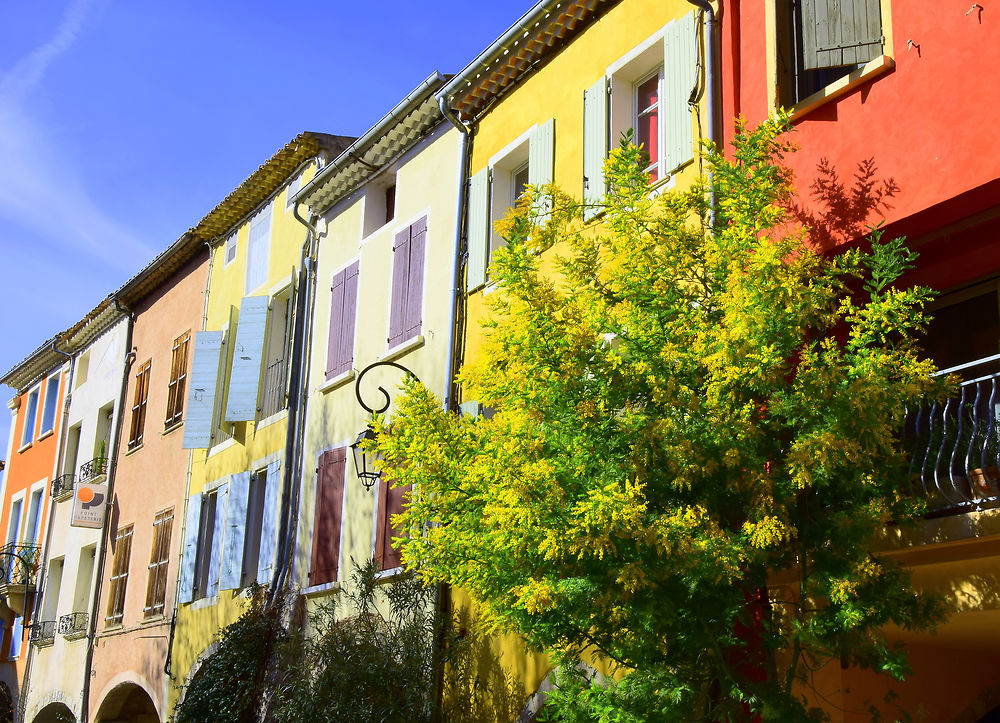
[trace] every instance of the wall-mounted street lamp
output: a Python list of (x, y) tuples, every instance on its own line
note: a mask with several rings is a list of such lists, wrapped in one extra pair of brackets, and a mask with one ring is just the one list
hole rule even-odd
[[(362, 446), (364, 442), (375, 439), (375, 432), (369, 424), (359, 435), (356, 441), (350, 445), (354, 458), (356, 473), (366, 490), (370, 490), (381, 476), (381, 472), (375, 469), (375, 455), (370, 461)], [(379, 366), (391, 366), (402, 371), (415, 381), (419, 382), (418, 378), (407, 368), (397, 363), (389, 361), (374, 362), (363, 369), (358, 375), (355, 386), (356, 397), (361, 407), (371, 414), (380, 414), (386, 411), (390, 405), (390, 395), (382, 386), (378, 386), (378, 390), (382, 395), (383, 399), (381, 405), (375, 408), (368, 405), (361, 396), (361, 380), (369, 370)]]

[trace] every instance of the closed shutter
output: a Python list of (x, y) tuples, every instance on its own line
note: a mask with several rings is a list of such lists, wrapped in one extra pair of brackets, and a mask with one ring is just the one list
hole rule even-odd
[(226, 513), (225, 538), (223, 548), (222, 568), (219, 585), (219, 590), (227, 590), (239, 587), (242, 579), (244, 544), (246, 536), (247, 509), (251, 476), (249, 471), (233, 475), (229, 487), (229, 498)]
[(402, 341), (418, 336), (421, 330), (423, 303), (423, 289), (427, 228), (427, 220), (424, 216), (409, 227), (410, 238), (406, 298), (406, 304), (404, 314), (404, 328)]
[(269, 299), (265, 296), (243, 297), (241, 305), (235, 340), (232, 365), (224, 419), (231, 422), (253, 420), (256, 416), (264, 343), (267, 325)]
[(346, 461), (346, 448), (340, 448), (325, 452), (321, 455), (317, 472), (317, 482), (316, 505), (312, 536), (313, 542), (308, 584), (316, 585), (335, 581), (339, 579), (339, 567), (345, 469)]
[(326, 379), (330, 379), (349, 370), (353, 365), (353, 357), (358, 284), (359, 263), (356, 262), (349, 267), (340, 272), (334, 277), (331, 289), (331, 308), (326, 375)]
[(268, 465), (266, 474), (263, 519), (261, 527), (261, 543), (257, 574), (257, 582), (265, 585), (270, 582), (275, 569), (277, 549), (278, 524), (281, 483), (279, 472), (281, 467), (281, 461), (274, 461)]
[[(202, 508), (202, 494), (198, 493), (190, 496), (188, 501), (187, 518), (185, 528), (185, 537), (179, 595), (179, 603), (190, 603), (193, 599), (194, 583), (197, 554), (197, 542), (199, 537), (200, 519)], [(187, 423), (190, 424), (190, 415)]]
[(485, 168), (471, 177), (469, 186), (467, 239), (468, 247), (466, 277), (466, 291), (472, 292), (485, 284), (489, 245), (490, 228), (489, 187), (489, 169)]
[(205, 591), (205, 595), (210, 597), (218, 593), (222, 560), (222, 553), (226, 529), (226, 506), (228, 494), (228, 483), (220, 486), (216, 492), (214, 523), (208, 570), (208, 577)]
[(409, 274), (410, 252), (410, 233), (408, 228), (396, 234), (393, 247), (393, 263), (392, 292), (388, 346), (391, 348), (399, 344), (404, 338), (406, 311), (406, 290)]
[(269, 249), (271, 232), (272, 210), (272, 204), (270, 203), (252, 219), (248, 235), (248, 244), (245, 294), (253, 291), (266, 281), (269, 262)]
[(205, 331), (196, 333), (188, 391), (187, 410), (182, 449), (205, 448), (210, 447), (220, 365), (220, 360), (223, 337), (223, 331)]
[(600, 209), (595, 206), (601, 203), (606, 191), (604, 172), (604, 164), (608, 149), (608, 103), (607, 80), (603, 77), (584, 91), (584, 120), (583, 165), (584, 180), (583, 197), (587, 205), (584, 210), (584, 219), (588, 220), (596, 215)]
[(802, 35), (802, 61), (804, 70), (811, 70), (867, 63), (882, 53), (883, 41), (880, 0), (800, 0), (800, 28)]
[[(549, 119), (532, 130), (529, 140), (529, 152), (528, 183), (538, 188), (553, 182), (554, 178), (554, 119)], [(538, 224), (543, 224), (550, 218), (552, 207), (552, 202), (550, 194), (544, 194), (538, 199), (535, 209)]]
[(664, 81), (663, 96), (660, 105), (660, 143), (663, 155), (663, 172), (668, 175), (694, 158), (694, 144), (691, 111), (688, 101), (696, 80), (697, 50), (698, 42), (695, 13), (691, 12), (666, 25), (664, 39)]
[(380, 570), (393, 569), (401, 565), (401, 553), (392, 546), (392, 538), (399, 536), (400, 530), (392, 524), (392, 516), (402, 512), (404, 495), (410, 490), (411, 486), (399, 487), (391, 487), (383, 478), (379, 483), (379, 498), (376, 525), (376, 539), (375, 560)]

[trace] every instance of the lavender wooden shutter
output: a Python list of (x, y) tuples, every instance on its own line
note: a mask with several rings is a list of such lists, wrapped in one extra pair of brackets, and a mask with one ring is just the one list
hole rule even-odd
[(392, 546), (392, 538), (400, 535), (400, 529), (392, 524), (392, 516), (402, 512), (404, 495), (410, 490), (411, 486), (399, 487), (392, 487), (384, 480), (380, 480), (379, 508), (377, 518), (375, 559), (380, 569), (385, 570), (393, 569), (401, 565), (401, 553)]
[(308, 578), (308, 585), (315, 585), (336, 581), (339, 574), (340, 542), (341, 534), (346, 450), (342, 448), (325, 452), (321, 455), (317, 473), (316, 509), (314, 515), (312, 556)]
[(330, 379), (341, 373), (341, 364), (342, 356), (341, 347), (343, 336), (341, 332), (344, 314), (345, 296), (345, 287), (346, 269), (334, 276), (331, 288), (331, 300), (326, 379)]
[(352, 368), (354, 359), (353, 355), (357, 306), (359, 267), (359, 262), (355, 262), (346, 271), (344, 287), (343, 320), (341, 326), (340, 359), (340, 370), (342, 374)]
[(406, 320), (407, 284), (409, 275), (410, 249), (410, 229), (406, 228), (395, 235), (393, 250), (393, 265), (392, 292), (388, 344), (390, 348), (396, 346), (404, 340), (405, 324)]
[(406, 299), (405, 322), (404, 341), (420, 334), (422, 319), (423, 288), (427, 226), (427, 220), (425, 216), (410, 226), (410, 242), (408, 278)]

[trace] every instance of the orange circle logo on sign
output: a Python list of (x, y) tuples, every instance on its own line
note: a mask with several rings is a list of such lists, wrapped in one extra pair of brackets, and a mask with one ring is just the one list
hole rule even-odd
[(84, 503), (89, 503), (94, 499), (95, 495), (94, 491), (88, 487), (82, 487), (78, 489), (78, 493), (77, 495), (79, 500)]

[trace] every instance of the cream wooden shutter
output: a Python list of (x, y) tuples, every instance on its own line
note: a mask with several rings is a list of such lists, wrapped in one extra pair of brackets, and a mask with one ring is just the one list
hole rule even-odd
[(602, 77), (584, 92), (583, 189), (583, 197), (587, 206), (584, 211), (584, 219), (588, 220), (596, 215), (600, 209), (594, 206), (601, 203), (606, 191), (604, 172), (604, 164), (608, 151), (608, 94), (606, 78)]
[[(549, 119), (532, 130), (529, 139), (529, 155), (528, 178), (529, 183), (537, 188), (554, 181), (554, 119)], [(539, 198), (535, 208), (538, 223), (544, 223), (551, 217), (552, 199), (547, 193)]]
[(484, 168), (470, 178), (468, 203), (467, 232), (468, 253), (467, 258), (466, 288), (467, 292), (472, 292), (485, 284), (489, 247), (490, 227), (489, 168)]
[(663, 156), (663, 172), (668, 175), (694, 158), (694, 144), (691, 112), (688, 101), (696, 79), (697, 55), (696, 51), (698, 42), (695, 13), (691, 12), (666, 25), (663, 45), (664, 57), (664, 85), (659, 108), (659, 141)]

